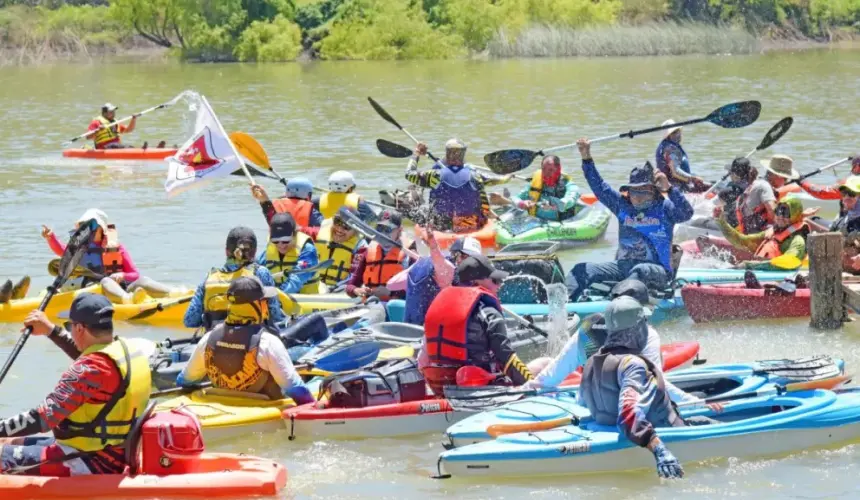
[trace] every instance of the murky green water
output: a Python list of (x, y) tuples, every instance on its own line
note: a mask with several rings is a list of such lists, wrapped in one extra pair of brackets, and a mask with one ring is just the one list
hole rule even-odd
[[(103, 165), (60, 158), (60, 142), (82, 132), (103, 101), (119, 104), (121, 116), (167, 100), (186, 88), (204, 93), (227, 129), (248, 131), (262, 142), (277, 169), (286, 176), (302, 173), (321, 183), (338, 168), (355, 171), (361, 191), (375, 200), (377, 190), (403, 187), (403, 162), (385, 159), (375, 152), (374, 140), (381, 137), (409, 144), (407, 139), (373, 113), (365, 98), (374, 95), (404, 126), (437, 149), (453, 134), (469, 142), (471, 160), (497, 149), (512, 147), (540, 148), (573, 142), (577, 137), (606, 135), (661, 122), (703, 116), (722, 103), (756, 98), (764, 104), (760, 122), (742, 130), (723, 130), (707, 124), (686, 129), (684, 142), (696, 171), (714, 179), (731, 158), (754, 148), (770, 125), (787, 114), (795, 117), (794, 129), (771, 151), (793, 155), (800, 171), (807, 171), (856, 151), (859, 126), (854, 108), (860, 79), (860, 52), (844, 51), (739, 57), (472, 62), (330, 63), (253, 66), (231, 65), (122, 65), (0, 69), (0, 133), (0, 277), (34, 276), (33, 293), (48, 284), (45, 262), (53, 256), (39, 236), (40, 223), (63, 231), (86, 209), (94, 205), (106, 210), (143, 274), (167, 282), (195, 285), (211, 266), (221, 263), (224, 236), (233, 225), (248, 224), (264, 236), (265, 222), (242, 179), (231, 179), (167, 200), (163, 190), (164, 164)], [(279, 459), (291, 470), (289, 496), (300, 498), (653, 498), (717, 498), (721, 497), (812, 498), (856, 497), (860, 455), (855, 446), (764, 460), (719, 459), (690, 467), (685, 481), (662, 485), (652, 472), (543, 481), (441, 482), (428, 479), (440, 449), (438, 435), (404, 440), (295, 444), (280, 435), (249, 438), (216, 447), (220, 450), (242, 451)], [(859, 363), (860, 329), (851, 325), (838, 332), (810, 332), (805, 320), (698, 326), (686, 318), (661, 327), (665, 341), (696, 339), (702, 343), (702, 354), (714, 363), (826, 352), (846, 357), (850, 369)], [(0, 415), (9, 415), (39, 403), (68, 363), (46, 339), (32, 338), (0, 390)], [(631, 167), (653, 157), (658, 136), (594, 146), (593, 156), (606, 177), (620, 184)], [(132, 140), (183, 142), (183, 114), (177, 108), (142, 117)], [(567, 266), (582, 260), (605, 260), (613, 250), (614, 228), (603, 242), (564, 255)], [(0, 325), (0, 349), (4, 358), (17, 338), (17, 325)], [(180, 332), (125, 326), (122, 333), (160, 339)], [(561, 155), (568, 170), (581, 179), (575, 151)], [(280, 192), (278, 184), (268, 183), (271, 194)]]

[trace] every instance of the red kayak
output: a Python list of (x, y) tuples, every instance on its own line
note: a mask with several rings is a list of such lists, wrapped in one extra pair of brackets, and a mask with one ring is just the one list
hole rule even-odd
[[(324, 402), (312, 403), (286, 409), (282, 413), (290, 438), (338, 438), (349, 439), (379, 437), (395, 437), (443, 431), (452, 424), (468, 416), (468, 412), (454, 411), (447, 400), (428, 395), (426, 400), (356, 408), (324, 408)], [(661, 346), (664, 370), (669, 370), (686, 367), (692, 364), (699, 352), (699, 343), (694, 341), (673, 343)], [(565, 379), (563, 386), (579, 386), (581, 375), (577, 371)]]
[(685, 305), (694, 322), (703, 322), (773, 318), (802, 317), (810, 316), (810, 288), (797, 289), (793, 294), (787, 294), (779, 290), (774, 290), (773, 285), (760, 289), (750, 289), (741, 284), (728, 284), (724, 285), (687, 285), (682, 288), (681, 293)]

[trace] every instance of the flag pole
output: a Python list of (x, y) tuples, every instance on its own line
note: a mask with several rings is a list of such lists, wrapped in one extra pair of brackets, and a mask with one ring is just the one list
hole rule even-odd
[(222, 135), (226, 138), (240, 165), (247, 178), (252, 186), (257, 185), (247, 168), (244, 161), (229, 137), (220, 121), (208, 102), (204, 95), (201, 94), (201, 99), (204, 104), (215, 121)]

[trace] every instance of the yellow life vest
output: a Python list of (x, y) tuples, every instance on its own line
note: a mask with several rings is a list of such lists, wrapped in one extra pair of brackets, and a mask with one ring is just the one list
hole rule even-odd
[(345, 193), (327, 192), (320, 197), (319, 208), (322, 215), (325, 219), (330, 219), (336, 214), (341, 207), (346, 206), (353, 209), (358, 209), (359, 195), (355, 193)]
[(112, 343), (92, 346), (83, 352), (81, 356), (99, 352), (109, 356), (119, 369), (122, 377), (121, 385), (110, 401), (103, 404), (85, 403), (70, 415), (53, 431), (58, 443), (83, 451), (98, 451), (110, 446), (119, 446), (124, 443), (136, 418), (140, 416), (148, 402), (151, 389), (151, 374), (145, 341), (141, 339), (124, 340), (116, 337)]
[(319, 277), (326, 286), (334, 286), (348, 277), (351, 269), (353, 252), (360, 240), (356, 233), (349, 239), (342, 243), (335, 243), (332, 239), (332, 227), (333, 223), (331, 219), (326, 219), (322, 224), (316, 239), (315, 245), (317, 249), (320, 261), (324, 261), (330, 259), (334, 261), (330, 267), (320, 271)]
[(211, 329), (216, 322), (223, 321), (228, 316), (229, 303), (227, 299), (226, 293), (229, 286), (232, 281), (240, 277), (252, 277), (256, 276), (255, 272), (258, 266), (256, 263), (251, 263), (233, 272), (226, 272), (216, 268), (211, 270), (204, 283), (204, 295), (203, 299), (204, 319), (204, 328)]
[[(533, 174), (530, 185), (529, 192), (529, 199), (537, 204), (540, 200), (543, 190), (543, 182), (542, 171), (539, 170)], [(574, 180), (568, 175), (562, 174), (558, 182), (564, 180), (567, 182), (571, 182)], [(537, 206), (533, 206), (528, 211), (530, 216), (536, 216), (537, 210)]]
[[(288, 273), (294, 270), (299, 258), (301, 251), (310, 239), (307, 235), (301, 232), (296, 232), (296, 244), (284, 255), (280, 254), (275, 244), (269, 242), (266, 249), (265, 259), (266, 261), (265, 265), (273, 274), (284, 272)], [(315, 294), (319, 292), (319, 276), (315, 273), (305, 284), (298, 293), (307, 294)], [(279, 286), (287, 280), (287, 274), (275, 278), (275, 283)]]
[(119, 141), (119, 137), (118, 124), (108, 128), (108, 125), (112, 122), (102, 116), (98, 116), (94, 120), (98, 120), (102, 127), (98, 129), (92, 137), (96, 148), (100, 148), (110, 143), (117, 142)]

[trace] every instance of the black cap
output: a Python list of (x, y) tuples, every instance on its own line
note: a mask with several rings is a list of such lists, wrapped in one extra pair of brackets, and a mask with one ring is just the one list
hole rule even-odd
[(257, 248), (257, 240), (255, 234), (252, 229), (244, 226), (239, 226), (232, 229), (228, 234), (226, 242), (226, 249), (231, 256), (236, 257), (235, 252), (240, 246), (242, 250), (242, 256), (246, 259), (253, 259)]
[(381, 226), (385, 226), (390, 229), (394, 229), (402, 227), (402, 218), (401, 214), (397, 211), (393, 209), (385, 209), (380, 213), (379, 218), (377, 223), (377, 227)]
[(472, 282), (483, 279), (492, 279), (495, 281), (500, 282), (506, 278), (509, 274), (508, 272), (496, 269), (488, 258), (482, 255), (471, 256), (464, 260), (457, 266), (456, 275), (459, 283), (463, 284)]
[(270, 240), (273, 242), (291, 242), (296, 230), (296, 223), (292, 215), (288, 213), (276, 213), (272, 218), (269, 225), (270, 229)]
[(738, 176), (738, 177), (745, 178), (748, 176), (752, 166), (750, 162), (747, 158), (741, 157), (736, 157), (732, 162), (729, 169), (729, 172)]
[(265, 287), (257, 277), (246, 277), (248, 276), (235, 279), (231, 282), (228, 288), (227, 293), (228, 300), (234, 304), (247, 304), (278, 296), (277, 289), (273, 287)]
[(100, 294), (86, 293), (82, 293), (74, 299), (69, 310), (58, 314), (58, 317), (62, 319), (69, 319), (73, 322), (83, 324), (89, 327), (94, 327), (102, 329), (111, 328), (114, 309), (110, 301), (104, 296)]
[(640, 304), (645, 305), (649, 304), (650, 298), (647, 286), (641, 281), (634, 279), (625, 279), (614, 286), (610, 292), (610, 300), (623, 296), (628, 296), (637, 300)]

